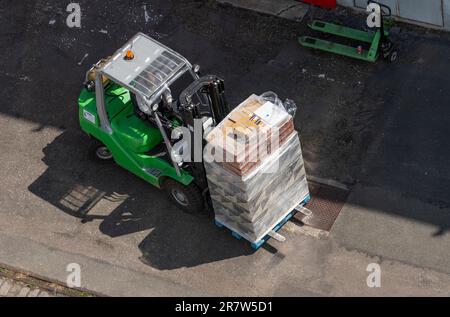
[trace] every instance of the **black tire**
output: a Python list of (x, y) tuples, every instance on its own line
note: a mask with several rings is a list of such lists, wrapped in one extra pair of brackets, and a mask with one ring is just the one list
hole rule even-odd
[(393, 63), (397, 60), (398, 56), (398, 51), (394, 49), (395, 50), (392, 50), (388, 56), (388, 58), (387, 58), (390, 63)]
[(204, 204), (204, 200), (201, 192), (199, 188), (193, 183), (186, 186), (172, 179), (166, 179), (163, 184), (162, 187), (169, 199), (171, 201), (179, 208), (184, 211), (188, 213), (199, 213), (203, 211)]
[(93, 139), (91, 143), (89, 153), (90, 151), (90, 156), (95, 160), (99, 162), (104, 162), (102, 163), (110, 162), (114, 159), (113, 158), (112, 154), (105, 145), (101, 142), (95, 139)]

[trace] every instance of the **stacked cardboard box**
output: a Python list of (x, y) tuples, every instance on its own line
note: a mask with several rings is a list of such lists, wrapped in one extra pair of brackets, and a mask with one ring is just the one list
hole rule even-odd
[(267, 102), (258, 96), (252, 95), (235, 109), (217, 126), (213, 132), (208, 135), (207, 139), (214, 147), (216, 151), (215, 155), (216, 161), (220, 161), (223, 165), (223, 167), (238, 175), (244, 176), (253, 169), (260, 165), (263, 160), (272, 152), (272, 148), (276, 148), (284, 142), (294, 131), (294, 126), (292, 117), (283, 109), (270, 102)]
[[(205, 166), (210, 192), (217, 221), (235, 231), (250, 241), (256, 242), (263, 238), (278, 223), (309, 195), (300, 143), (297, 132), (293, 129), (292, 118), (283, 109), (269, 109), (277, 106), (267, 103), (253, 95), (237, 108), (220, 124), (210, 133), (223, 130), (225, 126), (245, 135), (246, 148), (255, 151), (263, 147), (267, 149), (266, 154), (259, 156), (256, 162), (241, 161), (221, 162), (205, 160)], [(257, 134), (261, 128), (268, 135), (283, 130), (280, 134), (279, 146), (275, 146), (270, 138), (249, 144), (252, 137)], [(215, 137), (209, 135), (209, 138), (221, 155), (231, 151), (229, 147), (221, 146)], [(224, 135), (225, 144), (232, 145), (237, 140), (229, 135)], [(262, 118), (266, 112), (273, 116), (266, 119)], [(255, 123), (255, 114), (261, 122)], [(249, 112), (249, 103), (253, 108)], [(230, 157), (238, 158), (238, 154)], [(276, 114), (278, 110), (284, 112)], [(254, 122), (257, 127), (251, 126)], [(248, 124), (249, 120), (253, 122)]]

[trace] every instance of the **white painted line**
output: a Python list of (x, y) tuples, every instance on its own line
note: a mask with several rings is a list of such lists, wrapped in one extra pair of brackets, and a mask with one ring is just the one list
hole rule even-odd
[(81, 66), (84, 61), (89, 55), (87, 52), (78, 63), (79, 66)]

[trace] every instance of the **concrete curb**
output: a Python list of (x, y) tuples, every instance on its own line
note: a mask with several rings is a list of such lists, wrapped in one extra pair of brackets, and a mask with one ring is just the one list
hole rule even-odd
[(311, 176), (307, 176), (308, 181), (314, 182), (315, 183), (327, 185), (333, 187), (347, 191), (351, 190), (350, 189), (350, 187), (344, 184), (332, 179), (322, 178), (313, 176), (309, 175)]
[(81, 290), (117, 297), (180, 296), (210, 296), (215, 294), (206, 294), (196, 289), (156, 276), (151, 273), (145, 273), (111, 264), (102, 260), (92, 258), (82, 255), (48, 247), (38, 242), (21, 237), (13, 237), (0, 233), (0, 257), (5, 264), (22, 272), (33, 272), (32, 276), (37, 276), (65, 284), (68, 276), (67, 265), (71, 263), (78, 263), (81, 269)]
[(229, 5), (240, 8), (265, 14), (271, 15), (282, 18), (299, 22), (303, 20), (309, 9), (309, 5), (293, 0), (225, 0), (217, 0), (218, 3)]

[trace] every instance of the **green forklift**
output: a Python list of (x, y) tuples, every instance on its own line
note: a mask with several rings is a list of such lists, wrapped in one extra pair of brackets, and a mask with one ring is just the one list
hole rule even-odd
[[(113, 161), (125, 169), (164, 191), (172, 202), (184, 211), (191, 212), (201, 212), (208, 201), (208, 187), (202, 159), (186, 159), (184, 146), (186, 138), (199, 142), (202, 150), (205, 142), (202, 136), (226, 117), (230, 110), (226, 101), (223, 80), (214, 75), (200, 76), (198, 65), (191, 65), (188, 60), (176, 52), (142, 33), (138, 33), (110, 57), (99, 61), (87, 72), (83, 88), (79, 96), (79, 120), (81, 128), (92, 140), (91, 152), (94, 157), (102, 162)], [(199, 141), (198, 135), (194, 139), (194, 132), (202, 134)], [(194, 157), (197, 153), (191, 153), (190, 157)], [(185, 131), (189, 131), (191, 135), (187, 136)], [(194, 146), (189, 150), (194, 152)]]
[(299, 42), (302, 46), (333, 53), (349, 57), (360, 60), (371, 62), (376, 62), (380, 56), (389, 62), (395, 62), (398, 56), (398, 52), (389, 38), (389, 32), (387, 29), (391, 22), (391, 8), (388, 6), (375, 1), (369, 0), (367, 5), (374, 4), (380, 6), (380, 25), (373, 30), (365, 31), (331, 23), (315, 20), (307, 26), (314, 30), (329, 35), (336, 36), (357, 42), (357, 46), (347, 45), (309, 36), (303, 36), (299, 38)]

